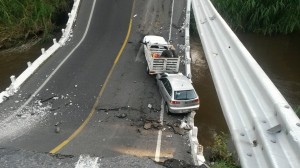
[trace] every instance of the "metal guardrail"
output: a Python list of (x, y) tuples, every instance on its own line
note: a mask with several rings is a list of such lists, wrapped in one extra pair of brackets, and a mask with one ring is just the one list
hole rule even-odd
[(232, 31), (215, 9), (210, 0), (192, 0), (192, 6), (198, 30), (213, 79), (223, 112), (231, 133), (242, 167), (257, 168), (276, 168), (289, 167), (296, 168), (300, 167), (300, 121), (293, 110), (282, 95)]
[(80, 4), (80, 0), (74, 0), (74, 3), (72, 9), (70, 13), (68, 13), (69, 17), (68, 21), (66, 24), (66, 28), (62, 30), (62, 35), (59, 41), (57, 43), (57, 39), (53, 39), (53, 45), (46, 50), (43, 48), (41, 49), (42, 53), (42, 55), (37, 58), (33, 63), (27, 62), (28, 68), (21, 73), (17, 78), (14, 75), (10, 77), (11, 81), (11, 85), (4, 91), (3, 90), (0, 94), (0, 103), (1, 103), (8, 97), (14, 95), (19, 89), (22, 84), (36, 71), (39, 66), (51, 56), (52, 56), (54, 52), (55, 52), (68, 41), (71, 36), (72, 38), (72, 27), (76, 20), (77, 14), (78, 9)]

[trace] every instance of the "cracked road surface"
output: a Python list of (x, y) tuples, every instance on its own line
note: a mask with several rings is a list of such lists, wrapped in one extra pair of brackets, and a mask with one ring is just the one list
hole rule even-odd
[[(69, 159), (79, 158), (84, 155), (92, 156), (98, 159), (93, 161), (102, 168), (108, 159), (114, 162), (119, 158), (126, 157), (130, 158), (141, 157), (145, 160), (144, 164), (149, 162), (149, 158), (157, 162), (172, 158), (185, 161), (189, 164), (193, 164), (187, 134), (188, 130), (179, 128), (181, 122), (185, 120), (186, 115), (167, 115), (164, 111), (161, 98), (157, 88), (155, 78), (146, 74), (146, 63), (140, 42), (143, 37), (148, 34), (156, 34), (171, 40), (178, 52), (179, 56), (183, 57), (184, 35), (182, 28), (184, 21), (186, 1), (176, 0), (153, 0), (149, 1), (117, 0), (111, 1), (96, 0), (92, 1), (82, 1), (71, 40), (44, 63), (16, 94), (0, 105), (0, 148), (0, 156), (8, 166), (18, 164), (9, 156), (18, 156), (26, 161), (27, 157), (48, 153), (59, 154), (63, 156), (75, 156), (65, 160), (66, 167), (74, 161), (67, 163)], [(35, 164), (52, 162), (53, 157), (48, 154), (43, 154), (47, 156), (37, 157)], [(134, 161), (125, 163), (120, 161), (120, 165), (133, 165), (136, 159), (131, 159)], [(8, 151), (13, 151), (14, 155), (8, 155)], [(30, 166), (29, 162), (24, 162), (25, 166)]]

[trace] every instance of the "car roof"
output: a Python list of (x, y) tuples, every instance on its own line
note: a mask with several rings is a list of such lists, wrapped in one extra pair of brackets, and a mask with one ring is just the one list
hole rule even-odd
[(183, 90), (194, 90), (194, 88), (189, 79), (185, 76), (181, 74), (167, 74), (169, 75), (165, 78), (168, 78), (169, 82), (171, 83), (172, 87), (174, 90), (174, 91)]
[(151, 44), (161, 44), (166, 45), (167, 43), (163, 37), (159, 36), (152, 35), (149, 35), (145, 36), (145, 41), (147, 42), (151, 41)]

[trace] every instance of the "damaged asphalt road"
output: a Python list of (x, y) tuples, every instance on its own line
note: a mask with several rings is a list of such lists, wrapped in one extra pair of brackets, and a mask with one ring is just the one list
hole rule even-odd
[[(74, 168), (78, 163), (80, 156), (69, 155), (53, 154), (42, 153), (10, 148), (11, 149), (0, 148), (0, 162), (2, 168), (21, 167), (32, 167), (55, 168), (61, 167), (66, 168)], [(140, 158), (132, 156), (126, 155), (116, 156), (118, 157), (104, 158), (98, 158), (98, 168), (115, 167), (130, 168), (134, 167), (139, 168), (139, 167), (150, 168), (164, 168), (162, 167), (171, 168), (202, 168), (199, 166), (195, 166), (188, 164), (183, 160), (169, 159), (161, 163), (157, 163), (152, 160), (148, 158)]]
[[(180, 57), (184, 58), (184, 32), (182, 28), (184, 21), (186, 1), (176, 0), (174, 4), (174, 14), (172, 24), (170, 22), (170, 17), (172, 6), (172, 0), (135, 1), (135, 5), (132, 11), (133, 1), (107, 1), (97, 0), (89, 29), (84, 37), (84, 31), (86, 30), (93, 1), (82, 1), (76, 24), (74, 27), (72, 40), (59, 50), (50, 58), (43, 65), (21, 88), (19, 92), (0, 105), (1, 110), (0, 119), (0, 146), (5, 147), (0, 152), (1, 158), (8, 160), (7, 165), (14, 165), (12, 158), (16, 157), (20, 158), (20, 162), (15, 161), (16, 165), (30, 156), (35, 159), (32, 164), (41, 164), (38, 158), (42, 157), (46, 160), (50, 160), (54, 164), (64, 164), (67, 168), (77, 162), (79, 156), (86, 155), (101, 158), (101, 165), (110, 165), (142, 163), (148, 163), (160, 167), (166, 161), (170, 159), (181, 160), (180, 164), (193, 165), (188, 137), (189, 126), (184, 124), (186, 115), (167, 115), (163, 108), (161, 98), (154, 77), (146, 74), (146, 61), (141, 49), (140, 41), (147, 34), (159, 35), (171, 40), (177, 50)], [(124, 49), (116, 60), (127, 33), (130, 19), (132, 19), (132, 28)], [(53, 161), (56, 157), (46, 154), (53, 150), (61, 156), (75, 156)], [(62, 65), (59, 69), (55, 69), (69, 53), (73, 53)], [(183, 70), (183, 58), (181, 64), (181, 73)], [(81, 40), (80, 46), (73, 50)], [(9, 150), (13, 151), (13, 155), (9, 155)], [(153, 160), (161, 164), (154, 164)], [(137, 157), (143, 158), (139, 161)], [(175, 163), (170, 161), (169, 165)]]

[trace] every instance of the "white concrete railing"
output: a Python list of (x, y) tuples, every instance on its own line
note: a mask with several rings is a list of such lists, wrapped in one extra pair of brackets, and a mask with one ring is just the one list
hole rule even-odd
[(191, 79), (192, 77), (191, 68), (191, 64), (190, 47), (190, 29), (189, 31), (190, 25), (190, 20), (191, 4), (191, 0), (187, 0), (186, 16), (185, 21), (185, 76), (186, 76)]
[[(193, 113), (190, 113), (187, 120), (187, 124), (191, 127), (191, 130), (189, 132), (189, 139), (191, 147), (191, 154), (195, 165), (201, 165), (205, 164), (205, 159), (203, 153), (203, 146), (200, 144), (199, 143), (198, 138), (197, 140), (198, 129), (194, 124), (194, 120), (195, 112), (191, 112)], [(185, 74), (188, 78), (192, 79), (191, 69), (191, 65), (190, 46), (190, 30), (189, 32), (190, 24), (191, 2), (191, 0), (187, 0), (186, 14), (185, 23), (185, 73), (187, 74)]]
[(192, 6), (198, 30), (217, 92), (224, 115), (241, 162), (242, 167), (271, 168), (276, 168), (289, 167), (296, 168), (300, 167), (300, 121), (290, 106), (272, 82), (232, 31), (215, 9), (209, 0), (192, 0)]
[(57, 51), (57, 49), (64, 45), (72, 35), (72, 29), (73, 25), (76, 20), (78, 8), (80, 4), (80, 0), (74, 0), (74, 3), (71, 12), (67, 15), (69, 15), (69, 18), (65, 29), (62, 29), (62, 35), (58, 43), (56, 39), (53, 39), (53, 45), (46, 50), (43, 48), (41, 49), (42, 53), (42, 55), (37, 58), (33, 63), (28, 62), (28, 68), (24, 71), (16, 78), (14, 77), (16, 76), (11, 76), (11, 84), (6, 90), (1, 92), (0, 95), (0, 103), (2, 103), (7, 97), (11, 96), (15, 93), (17, 92), (20, 87), (37, 69), (40, 65), (50, 57), (53, 53)]

